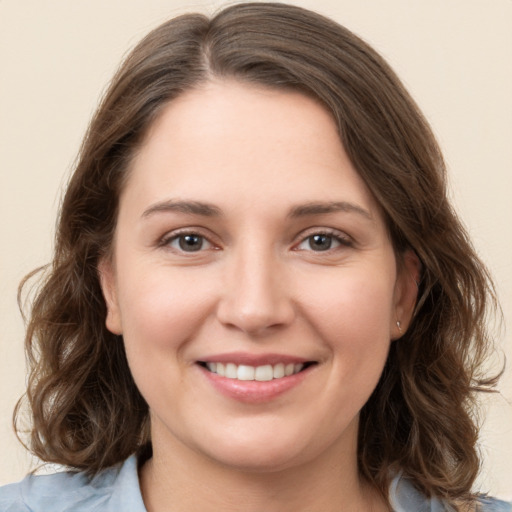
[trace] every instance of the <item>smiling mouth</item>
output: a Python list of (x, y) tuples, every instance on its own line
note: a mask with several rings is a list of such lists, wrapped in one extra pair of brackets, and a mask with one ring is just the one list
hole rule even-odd
[(210, 372), (229, 379), (234, 379), (242, 381), (270, 381), (287, 377), (300, 373), (309, 367), (317, 363), (314, 362), (296, 363), (287, 363), (289, 364), (280, 363), (273, 365), (268, 364), (266, 365), (254, 366), (231, 363), (211, 362), (199, 362), (199, 364)]

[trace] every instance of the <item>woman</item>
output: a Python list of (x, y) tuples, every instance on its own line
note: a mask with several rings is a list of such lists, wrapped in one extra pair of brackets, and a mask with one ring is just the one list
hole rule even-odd
[(34, 419), (30, 449), (43, 460), (63, 464), (80, 472), (29, 478), (0, 492), (2, 510), (245, 510), (337, 510), (511, 510), (507, 504), (474, 496), (471, 489), (479, 464), (475, 446), (477, 435), (472, 413), (474, 391), (490, 389), (495, 382), (481, 372), (489, 342), (483, 319), (495, 302), (491, 282), (446, 199), (443, 160), (428, 125), (393, 72), (373, 50), (346, 29), (311, 12), (282, 4), (240, 4), (224, 10), (211, 19), (192, 14), (171, 20), (148, 35), (129, 56), (112, 83), (91, 124), (63, 202), (54, 259), (33, 306), (26, 343), (32, 366), (27, 395)]

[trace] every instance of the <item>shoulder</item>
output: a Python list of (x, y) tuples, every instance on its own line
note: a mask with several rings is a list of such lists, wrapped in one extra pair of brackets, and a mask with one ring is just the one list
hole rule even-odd
[(104, 471), (92, 478), (83, 473), (66, 472), (49, 475), (30, 475), (20, 482), (15, 484), (11, 484), (0, 488), (0, 512), (100, 512), (112, 512), (122, 510), (126, 512), (145, 512), (139, 487), (137, 472), (137, 466), (135, 457), (131, 457), (123, 464)]
[[(409, 512), (413, 510), (416, 512), (454, 512), (452, 507), (443, 502), (443, 500), (434, 497), (429, 499), (417, 490), (409, 479), (400, 474), (392, 479), (389, 494), (391, 504), (394, 512)], [(512, 512), (512, 503), (507, 502), (484, 496), (478, 498), (478, 505), (475, 512)]]
[(82, 473), (65, 472), (48, 475), (30, 475), (20, 482), (0, 488), (0, 511), (5, 512), (18, 512), (46, 510), (59, 511), (75, 510), (79, 511), (88, 510), (87, 506), (94, 505), (98, 500), (108, 494), (109, 490), (108, 482), (109, 478), (98, 478), (95, 483)]
[(503, 501), (488, 497), (483, 497), (479, 499), (480, 508), (477, 512), (512, 512), (512, 503)]

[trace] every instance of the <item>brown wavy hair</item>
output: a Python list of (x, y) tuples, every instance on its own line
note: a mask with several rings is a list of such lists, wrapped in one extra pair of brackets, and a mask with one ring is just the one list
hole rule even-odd
[[(480, 466), (476, 446), (478, 427), (475, 416), (475, 391), (490, 389), (495, 380), (485, 379), (482, 369), (490, 343), (487, 328), (488, 312), (497, 307), (491, 281), (447, 199), (444, 161), (429, 125), (391, 68), (374, 50), (347, 29), (322, 16), (294, 6), (275, 3), (249, 3), (230, 6), (210, 19), (200, 14), (183, 15), (161, 25), (144, 38), (128, 56), (113, 79), (89, 127), (61, 207), (53, 260), (47, 268), (32, 304), (25, 341), (31, 368), (26, 397), (32, 414), (29, 447), (40, 459), (93, 473), (118, 463), (150, 443), (148, 409), (130, 374), (122, 341), (105, 328), (106, 307), (99, 284), (98, 261), (109, 254), (116, 225), (119, 197), (131, 160), (152, 124), (170, 100), (214, 77), (233, 78), (244, 83), (300, 91), (320, 101), (336, 120), (342, 142), (352, 162), (381, 205), (398, 258), (405, 249), (414, 249), (422, 264), (419, 299), (411, 326), (401, 339), (393, 343), (380, 382), (361, 412), (358, 449), (360, 473), (386, 496), (391, 470), (402, 470), (424, 494), (449, 500), (472, 499), (471, 487)], [(20, 403), (14, 417), (20, 420)]]

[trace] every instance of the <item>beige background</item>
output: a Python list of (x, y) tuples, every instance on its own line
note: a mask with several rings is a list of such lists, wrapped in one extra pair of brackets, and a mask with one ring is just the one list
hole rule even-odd
[[(169, 17), (191, 9), (211, 13), (220, 2), (171, 0), (0, 0), (0, 216), (1, 220), (0, 371), (0, 484), (21, 478), (34, 462), (17, 443), (10, 425), (12, 407), (24, 388), (23, 326), (16, 304), (16, 286), (25, 273), (49, 260), (56, 212), (61, 192), (88, 121), (105, 86), (123, 55), (150, 29)], [(500, 344), (512, 360), (511, 328), (512, 314), (512, 0), (297, 0), (297, 4), (308, 7), (335, 18), (370, 42), (391, 62), (429, 118), (444, 150), (450, 172), (453, 199), (474, 238), (474, 242), (496, 279), (510, 333), (500, 335)], [(485, 461), (480, 487), (495, 494), (512, 499), (512, 362), (501, 386), (502, 394), (485, 400), (489, 414), (482, 433), (482, 451)]]

